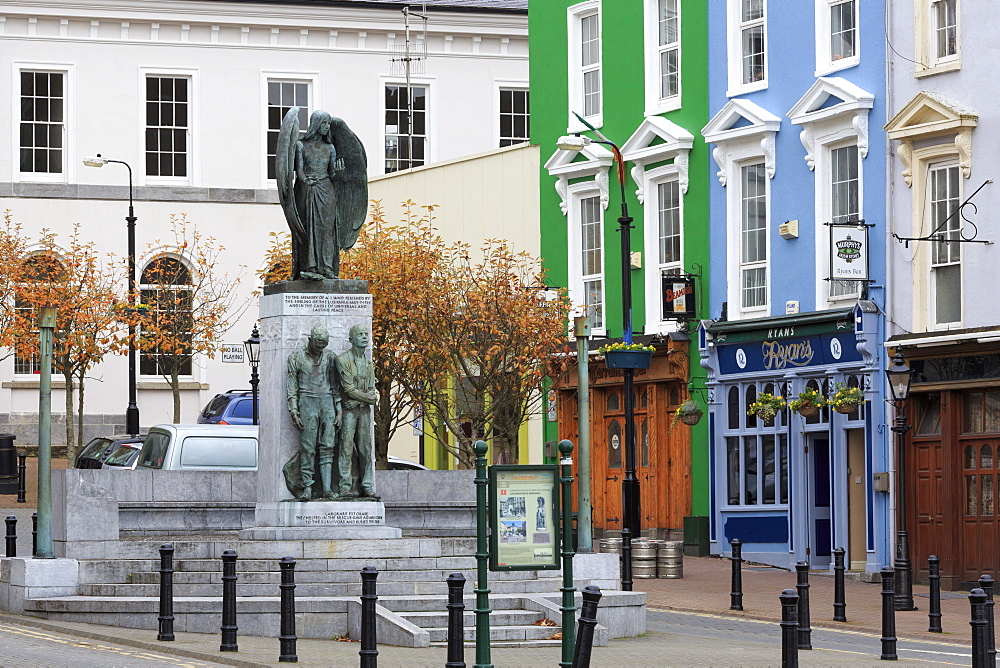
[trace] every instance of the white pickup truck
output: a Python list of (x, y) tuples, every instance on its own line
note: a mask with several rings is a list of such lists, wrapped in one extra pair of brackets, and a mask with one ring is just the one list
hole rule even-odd
[(193, 470), (206, 471), (239, 470), (256, 471), (258, 464), (258, 426), (244, 425), (160, 424), (150, 428), (139, 456), (137, 468), (164, 470)]

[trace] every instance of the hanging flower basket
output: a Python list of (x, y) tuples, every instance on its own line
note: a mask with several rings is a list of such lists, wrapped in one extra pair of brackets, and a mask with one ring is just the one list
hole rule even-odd
[(765, 393), (758, 394), (757, 400), (748, 407), (748, 414), (755, 415), (760, 419), (766, 421), (772, 420), (776, 415), (778, 411), (785, 409), (788, 406), (782, 396)]
[(834, 409), (839, 413), (844, 414), (850, 414), (857, 410), (861, 404), (861, 401), (856, 403), (845, 403), (834, 405)]
[(694, 401), (690, 399), (681, 404), (674, 413), (673, 424), (679, 421), (687, 425), (692, 426), (696, 425), (703, 416), (703, 412), (700, 406)]
[(854, 413), (864, 401), (864, 394), (860, 388), (848, 386), (844, 383), (837, 383), (835, 387), (836, 391), (834, 395), (830, 398), (829, 403), (838, 413), (845, 414)]
[(796, 399), (789, 403), (789, 408), (796, 411), (801, 415), (805, 417), (815, 416), (821, 408), (827, 405), (827, 399), (815, 389), (807, 387), (804, 391), (800, 393)]
[(604, 355), (607, 368), (627, 369), (649, 369), (655, 349), (651, 346), (640, 344), (628, 344), (619, 342), (600, 347), (599, 352)]
[(816, 415), (820, 412), (820, 407), (816, 405), (810, 404), (804, 404), (797, 408), (797, 412), (804, 417), (811, 417)]

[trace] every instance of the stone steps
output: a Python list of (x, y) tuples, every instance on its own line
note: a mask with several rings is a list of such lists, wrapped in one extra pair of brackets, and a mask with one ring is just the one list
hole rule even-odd
[[(506, 610), (492, 610), (490, 617), (490, 626), (530, 626), (544, 617), (542, 614), (536, 611), (520, 609), (508, 609)], [(447, 629), (449, 618), (447, 610), (438, 611), (421, 611), (397, 612), (398, 615), (420, 627), (429, 630), (437, 628)], [(468, 628), (475, 628), (475, 612), (468, 605), (463, 615), (463, 627)]]

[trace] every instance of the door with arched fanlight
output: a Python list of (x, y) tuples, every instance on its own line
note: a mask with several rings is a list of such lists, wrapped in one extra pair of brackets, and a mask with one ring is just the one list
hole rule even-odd
[(961, 503), (962, 580), (966, 582), (977, 581), (982, 574), (992, 574), (995, 578), (1000, 564), (1000, 554), (997, 549), (998, 533), (997, 477), (998, 469), (998, 450), (1000, 446), (1000, 392), (963, 392), (963, 417), (958, 440), (961, 461), (961, 478), (958, 487)]

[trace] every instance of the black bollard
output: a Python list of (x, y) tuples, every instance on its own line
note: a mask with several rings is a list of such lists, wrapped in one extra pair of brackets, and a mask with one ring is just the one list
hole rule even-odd
[(6, 526), (6, 557), (16, 557), (16, 528), (17, 518), (14, 516), (7, 516), (5, 520)]
[(361, 605), (361, 633), (360, 668), (377, 668), (377, 659), (378, 653), (377, 649), (376, 620), (376, 581), (378, 574), (377, 568), (370, 566), (365, 566), (361, 571), (362, 584)]
[(990, 660), (989, 649), (988, 632), (989, 632), (986, 608), (987, 596), (981, 588), (976, 588), (971, 591), (969, 598), (971, 609), (971, 617), (970, 624), (972, 628), (972, 668), (984, 668), (991, 667), (996, 664)]
[(622, 574), (621, 584), (624, 591), (633, 591), (632, 562), (632, 557), (631, 530), (627, 528), (623, 528), (621, 532), (622, 538), (622, 553), (621, 562), (622, 566), (621, 570)]
[(894, 597), (895, 593), (894, 580), (894, 571), (892, 567), (886, 566), (881, 570), (882, 586), (882, 634), (881, 641), (882, 647), (881, 660), (898, 660), (896, 649), (897, 640), (895, 633), (895, 615)]
[(936, 555), (932, 555), (928, 558), (929, 572), (928, 578), (930, 587), (929, 618), (929, 632), (942, 633), (941, 619), (940, 578), (939, 569), (940, 559)]
[(294, 570), (296, 562), (294, 558), (286, 556), (279, 561), (279, 566), (281, 570), (280, 597), (280, 630), (279, 641), (280, 649), (279, 662), (297, 662), (295, 626)]
[(810, 586), (808, 582), (809, 564), (805, 561), (796, 562), (797, 583), (796, 587), (799, 599), (798, 604), (798, 650), (812, 650), (809, 601), (809, 590)]
[(578, 624), (577, 641), (573, 657), (572, 668), (589, 668), (591, 659), (594, 632), (597, 622), (596, 616), (598, 607), (602, 594), (599, 586), (589, 585), (583, 588), (582, 597), (582, 606)]
[(732, 553), (731, 560), (732, 577), (731, 580), (731, 610), (743, 610), (742, 573), (742, 562), (741, 549), (742, 543), (738, 538), (734, 538), (731, 542)]
[(18, 452), (18, 486), (16, 503), (26, 503), (26, 452)]
[(996, 654), (995, 639), (994, 604), (994, 579), (989, 574), (982, 574), (978, 582), (979, 586), (984, 592), (987, 598), (986, 605), (987, 637), (990, 665), (994, 667)]
[(449, 575), (447, 579), (448, 593), (448, 601), (447, 605), (448, 613), (447, 658), (446, 668), (467, 668), (464, 659), (464, 595), (465, 577), (460, 573), (455, 572)]
[(157, 640), (162, 641), (175, 641), (173, 626), (174, 622), (173, 607), (173, 561), (174, 547), (168, 543), (162, 545), (159, 549), (161, 559), (160, 576), (159, 609), (158, 621), (159, 625)]
[(833, 605), (834, 611), (833, 621), (846, 622), (845, 581), (845, 554), (846, 552), (844, 548), (837, 548), (833, 550), (835, 560), (834, 565), (834, 601)]
[(34, 557), (37, 551), (37, 535), (38, 513), (34, 512), (32, 515), (32, 556)]
[(782, 668), (798, 668), (798, 643), (797, 639), (798, 629), (798, 614), (797, 610), (799, 598), (793, 589), (784, 589), (779, 598), (782, 610), (782, 615), (780, 624), (782, 641)]
[(237, 553), (233, 550), (225, 550), (221, 556), (222, 562), (222, 576), (223, 590), (221, 636), (220, 652), (238, 652), (237, 635), (236, 584), (237, 580), (236, 569)]

